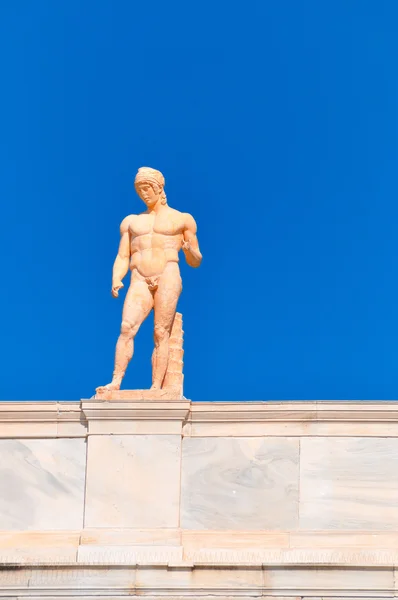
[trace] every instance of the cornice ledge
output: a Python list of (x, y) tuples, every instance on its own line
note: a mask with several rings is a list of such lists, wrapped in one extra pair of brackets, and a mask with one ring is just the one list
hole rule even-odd
[(269, 401), (260, 401), (256, 402), (245, 401), (241, 402), (192, 402), (188, 422), (192, 424), (201, 423), (223, 423), (298, 422), (325, 422), (329, 421), (352, 422), (398, 422), (398, 401), (285, 401), (281, 402)]
[(69, 437), (86, 437), (86, 428), (79, 401), (46, 401), (40, 402), (10, 401), (1, 401), (0, 406), (0, 438), (4, 439), (11, 438), (46, 438)]
[(81, 413), (80, 405), (80, 401), (0, 401), (0, 423), (5, 422), (21, 422), (25, 423), (30, 422), (51, 422), (55, 423), (59, 421), (79, 421)]

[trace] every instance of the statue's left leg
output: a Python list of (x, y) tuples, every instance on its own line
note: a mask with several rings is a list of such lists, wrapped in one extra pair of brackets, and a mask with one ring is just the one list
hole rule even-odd
[(173, 262), (168, 264), (159, 281), (158, 287), (154, 295), (154, 333), (155, 347), (152, 359), (152, 389), (158, 389), (162, 386), (167, 368), (169, 351), (169, 339), (176, 311), (178, 300), (182, 290), (182, 284), (178, 264)]

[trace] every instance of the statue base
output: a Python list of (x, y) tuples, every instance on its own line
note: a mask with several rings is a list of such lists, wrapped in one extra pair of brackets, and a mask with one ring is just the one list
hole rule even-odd
[(118, 390), (99, 392), (92, 398), (97, 400), (112, 401), (143, 400), (154, 400), (158, 401), (165, 400), (182, 400), (183, 398), (181, 386), (179, 387), (155, 390), (149, 389), (123, 390)]
[(92, 399), (108, 401), (151, 400), (155, 401), (168, 400), (183, 400), (183, 382), (184, 378), (183, 371), (183, 342), (182, 313), (176, 312), (171, 332), (169, 343), (169, 354), (167, 370), (163, 382), (163, 389), (109, 390), (97, 391), (95, 395)]

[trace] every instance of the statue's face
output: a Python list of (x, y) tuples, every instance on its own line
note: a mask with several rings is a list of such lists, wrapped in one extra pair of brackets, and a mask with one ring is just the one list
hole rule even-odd
[(148, 182), (142, 181), (143, 182), (136, 183), (135, 187), (137, 192), (139, 196), (147, 206), (149, 208), (153, 207), (159, 199), (160, 193), (160, 188), (156, 189), (152, 184)]

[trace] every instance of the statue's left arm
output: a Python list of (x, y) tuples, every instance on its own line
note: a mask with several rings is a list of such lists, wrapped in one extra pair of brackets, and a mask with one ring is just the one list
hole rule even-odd
[(202, 259), (202, 255), (200, 251), (197, 236), (197, 226), (195, 221), (193, 217), (189, 214), (184, 214), (184, 222), (183, 239), (184, 239), (182, 247), (188, 265), (195, 268), (200, 266)]

